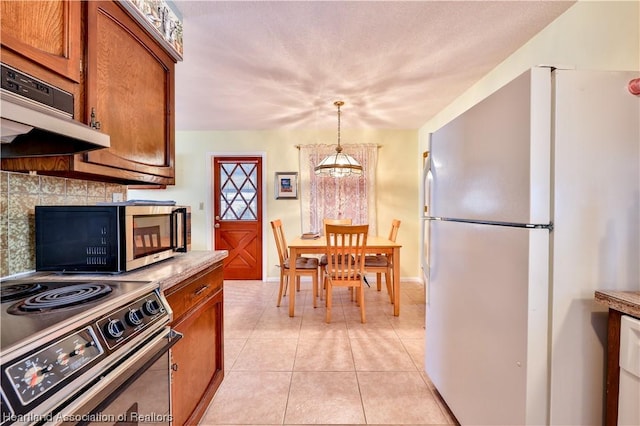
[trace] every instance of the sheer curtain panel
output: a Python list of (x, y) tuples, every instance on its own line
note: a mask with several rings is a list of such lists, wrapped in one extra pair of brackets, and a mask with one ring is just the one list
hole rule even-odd
[(316, 144), (312, 145), (301, 145), (299, 150), (300, 170), (300, 194), (302, 217), (302, 232), (322, 232), (322, 218), (351, 218), (354, 224), (368, 224), (370, 235), (376, 235), (376, 171), (378, 146), (374, 144), (352, 144), (342, 145), (344, 151), (356, 159), (363, 166), (363, 174), (359, 176), (352, 176), (340, 178), (335, 178), (315, 175), (314, 167), (323, 160), (326, 156), (335, 152), (336, 145)]

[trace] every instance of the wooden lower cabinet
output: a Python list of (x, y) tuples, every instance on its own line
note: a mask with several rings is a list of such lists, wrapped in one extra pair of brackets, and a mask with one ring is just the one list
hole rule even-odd
[(223, 378), (224, 372), (223, 353), (223, 306), (222, 261), (164, 292), (174, 313), (173, 329), (185, 336), (171, 349), (172, 367), (172, 391), (173, 425), (197, 425), (204, 414)]

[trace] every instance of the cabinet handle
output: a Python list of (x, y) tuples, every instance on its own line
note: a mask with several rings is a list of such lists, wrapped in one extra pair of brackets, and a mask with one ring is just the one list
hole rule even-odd
[(95, 108), (93, 107), (91, 108), (90, 121), (90, 127), (94, 128), (92, 129), (100, 130), (101, 126), (101, 124), (98, 120), (97, 122), (96, 119)]
[(173, 363), (171, 366), (171, 370), (176, 371), (178, 371), (178, 365), (177, 363)]
[(206, 290), (209, 286), (208, 284), (206, 285), (205, 285), (196, 290), (194, 294), (197, 296), (199, 295)]

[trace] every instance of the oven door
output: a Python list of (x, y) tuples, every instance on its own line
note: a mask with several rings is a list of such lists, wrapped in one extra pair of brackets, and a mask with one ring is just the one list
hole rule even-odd
[(85, 391), (78, 394), (76, 399), (65, 409), (53, 416), (62, 425), (158, 425), (172, 425), (170, 377), (170, 360), (169, 349), (182, 338), (181, 334), (165, 327), (161, 333), (149, 341), (136, 352), (124, 357), (122, 361), (110, 371), (102, 376), (100, 381)]

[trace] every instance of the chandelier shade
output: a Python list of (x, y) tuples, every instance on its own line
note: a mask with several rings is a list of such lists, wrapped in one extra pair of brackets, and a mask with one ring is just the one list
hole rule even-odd
[(333, 103), (337, 107), (338, 113), (338, 144), (336, 148), (336, 153), (329, 155), (320, 162), (314, 169), (315, 175), (323, 175), (337, 178), (350, 176), (351, 175), (361, 175), (363, 171), (362, 166), (352, 157), (342, 152), (342, 148), (340, 142), (340, 107), (345, 103), (342, 101), (337, 101)]

